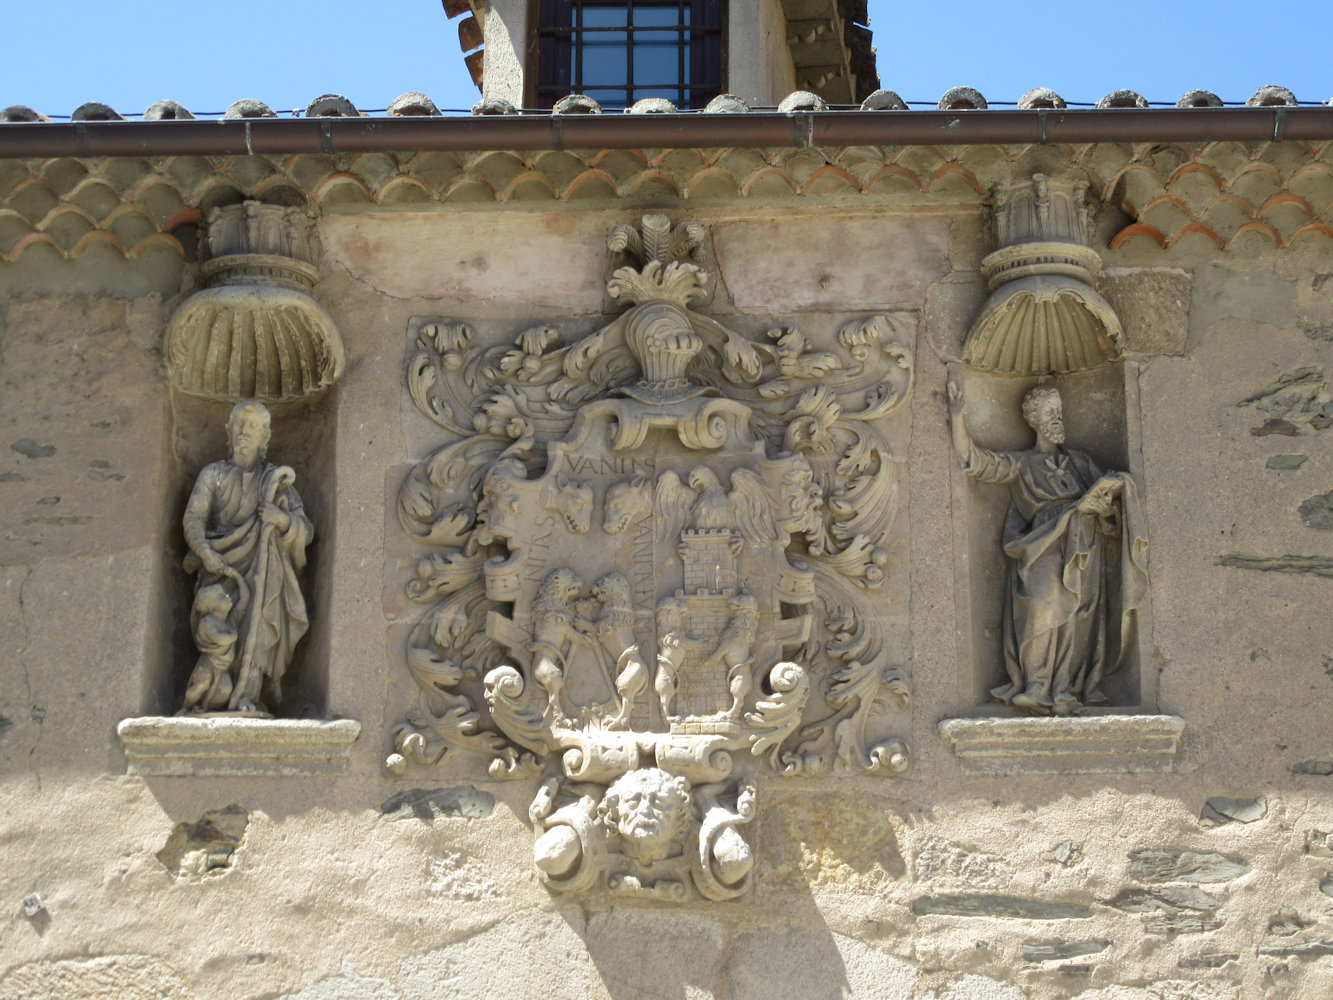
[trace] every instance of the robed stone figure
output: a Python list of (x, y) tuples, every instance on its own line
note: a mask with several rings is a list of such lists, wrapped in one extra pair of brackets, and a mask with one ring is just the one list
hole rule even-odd
[(1002, 548), (1009, 561), (1003, 617), (1004, 660), (1009, 681), (990, 692), (996, 700), (1039, 714), (1069, 715), (1081, 706), (1104, 705), (1109, 701), (1101, 686), (1104, 676), (1120, 668), (1134, 647), (1137, 613), (1148, 595), (1147, 546), (1134, 481), (1127, 473), (1102, 471), (1086, 453), (1066, 448), (1061, 398), (1054, 386), (1040, 385), (1028, 392), (1023, 403), (1023, 416), (1036, 435), (1035, 447), (1023, 452), (992, 452), (975, 445), (967, 431), (965, 401), (956, 378), (951, 375), (948, 388), (953, 446), (968, 475), (981, 482), (1011, 485), (1011, 503), (1002, 534)]
[(183, 518), (184, 536), (190, 552), (185, 559), (185, 570), (198, 573), (191, 622), (192, 632), (201, 655), (187, 686), (185, 711), (267, 712), (281, 700), (281, 680), (292, 659), (294, 648), (309, 626), (299, 578), (314, 531), (294, 486), (295, 474), (289, 467), (269, 465), (265, 460), (271, 432), (269, 411), (259, 402), (246, 401), (233, 408), (227, 425), (231, 458), (207, 465), (197, 478)]

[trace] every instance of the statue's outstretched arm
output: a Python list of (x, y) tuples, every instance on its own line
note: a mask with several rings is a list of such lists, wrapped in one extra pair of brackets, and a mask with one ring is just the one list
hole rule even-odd
[(969, 467), (973, 444), (966, 427), (966, 402), (962, 392), (962, 388), (955, 366), (951, 365), (948, 373), (947, 390), (951, 438), (954, 450), (965, 468)]
[(989, 451), (976, 445), (969, 434), (966, 424), (966, 404), (956, 365), (949, 365), (947, 388), (951, 439), (953, 448), (967, 474), (974, 478), (987, 483), (1006, 483), (1017, 477), (1021, 464), (1018, 457), (1005, 453)]

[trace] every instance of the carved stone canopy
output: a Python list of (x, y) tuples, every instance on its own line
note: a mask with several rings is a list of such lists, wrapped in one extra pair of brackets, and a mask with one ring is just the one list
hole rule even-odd
[(992, 292), (970, 329), (964, 351), (964, 361), (975, 368), (1009, 374), (1039, 375), (1083, 371), (1123, 357), (1123, 331), (1114, 310), (1088, 283), (1101, 267), (1096, 252), (1072, 244), (1030, 243), (1002, 249), (988, 256), (981, 265)]
[(207, 247), (212, 257), (199, 267), (203, 289), (190, 296), (172, 316), (165, 335), (166, 370), (173, 384), (184, 393), (232, 402), (250, 398), (270, 403), (291, 401), (323, 391), (340, 379), (346, 359), (336, 323), (310, 294), (319, 274), (313, 262), (315, 247), (310, 220), (301, 209), (247, 202), (214, 210), (207, 221)]
[(995, 192), (997, 238), (1002, 248), (984, 258), (982, 266), (991, 294), (974, 321), (964, 344), (964, 361), (972, 367), (998, 373), (1037, 376), (1086, 370), (1123, 358), (1123, 331), (1114, 310), (1091, 286), (1101, 266), (1100, 256), (1086, 245), (1089, 231), (1085, 181), (1058, 181), (1036, 173), (1031, 180)]

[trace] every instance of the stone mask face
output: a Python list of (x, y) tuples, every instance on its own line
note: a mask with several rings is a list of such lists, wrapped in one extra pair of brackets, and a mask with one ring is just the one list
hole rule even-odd
[(673, 832), (678, 823), (680, 808), (673, 801), (652, 790), (630, 793), (621, 803), (618, 830), (626, 839), (637, 843), (639, 854), (658, 854), (673, 838)]
[(685, 816), (684, 793), (674, 785), (669, 777), (640, 773), (632, 773), (619, 780), (613, 788), (615, 802), (615, 828), (623, 839), (626, 851), (642, 862), (659, 860), (671, 854), (680, 833)]

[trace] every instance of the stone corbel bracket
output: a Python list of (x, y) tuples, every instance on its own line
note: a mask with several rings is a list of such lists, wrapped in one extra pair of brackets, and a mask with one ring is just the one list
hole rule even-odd
[(164, 350), (167, 373), (173, 385), (187, 394), (231, 402), (253, 398), (270, 404), (292, 401), (320, 393), (338, 381), (346, 365), (343, 343), (334, 321), (310, 294), (317, 280), (315, 230), (303, 209), (247, 202), (214, 210), (206, 222), (209, 259), (200, 266), (201, 288), (179, 307), (167, 325)]
[(1184, 728), (1183, 719), (1168, 715), (1105, 715), (1064, 717), (968, 718), (945, 719), (938, 724), (938, 732), (959, 760), (964, 772), (981, 774), (1170, 772)]
[(239, 775), (292, 776), (342, 772), (347, 766), (352, 745), (360, 734), (361, 724), (354, 720), (309, 720), (182, 716), (126, 718), (117, 725), (129, 773), (147, 776), (235, 776)]
[(1091, 286), (1102, 265), (1098, 254), (1087, 246), (1089, 219), (1085, 201), (1087, 181), (1056, 181), (1040, 173), (1019, 184), (994, 192), (998, 249), (981, 262), (991, 294), (971, 326), (964, 345), (964, 361), (971, 367), (997, 373), (1036, 376), (1082, 371), (1123, 358), (1124, 340), (1121, 324), (1113, 309)]

